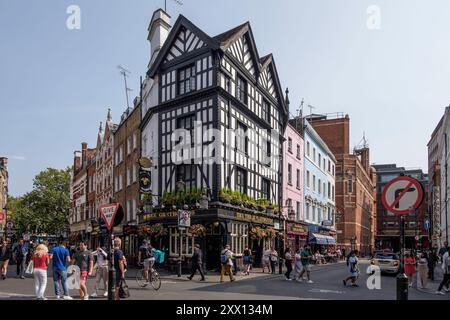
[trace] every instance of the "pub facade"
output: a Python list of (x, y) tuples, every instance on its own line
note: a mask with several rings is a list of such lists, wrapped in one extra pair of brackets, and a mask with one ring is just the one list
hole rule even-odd
[[(241, 257), (246, 245), (252, 250), (256, 262), (260, 260), (263, 250), (271, 247), (282, 248), (284, 221), (282, 217), (282, 167), (280, 159), (283, 146), (283, 134), (287, 124), (288, 107), (280, 85), (274, 60), (271, 54), (259, 57), (249, 22), (214, 37), (209, 36), (181, 14), (172, 28), (168, 14), (160, 9), (154, 13), (149, 26), (149, 40), (151, 44), (151, 56), (147, 76), (142, 86), (142, 156), (152, 160), (152, 166), (148, 170), (151, 176), (151, 193), (142, 197), (139, 224), (139, 234), (141, 238), (151, 238), (153, 245), (165, 251), (169, 262), (188, 261), (193, 252), (193, 246), (197, 241), (204, 250), (204, 259), (208, 269), (216, 269), (220, 263), (220, 250), (228, 243), (236, 256), (237, 267), (241, 264)], [(191, 214), (191, 227), (183, 229), (178, 228), (178, 214), (180, 210)]]

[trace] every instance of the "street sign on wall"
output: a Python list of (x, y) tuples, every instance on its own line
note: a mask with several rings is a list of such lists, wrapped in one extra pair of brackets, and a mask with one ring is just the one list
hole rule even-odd
[(385, 186), (383, 190), (381, 199), (384, 207), (389, 211), (395, 214), (400, 215), (411, 213), (419, 207), (422, 202), (424, 193), (421, 185), (419, 181), (410, 177), (404, 176), (400, 176), (388, 182)]

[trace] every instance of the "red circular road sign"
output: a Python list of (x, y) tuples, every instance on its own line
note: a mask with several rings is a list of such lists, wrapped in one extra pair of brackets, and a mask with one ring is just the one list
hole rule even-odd
[(383, 204), (386, 209), (398, 215), (407, 214), (417, 209), (422, 202), (424, 194), (422, 186), (419, 181), (413, 178), (405, 176), (400, 176), (388, 182), (385, 186), (383, 190), (381, 199)]
[(5, 218), (5, 214), (2, 212), (0, 212), (0, 221), (4, 220)]

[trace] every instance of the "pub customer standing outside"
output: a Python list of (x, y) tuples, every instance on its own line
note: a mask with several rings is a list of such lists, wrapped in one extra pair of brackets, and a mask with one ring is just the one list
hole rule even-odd
[(119, 238), (115, 238), (114, 241), (114, 265), (116, 277), (115, 280), (115, 299), (118, 300), (120, 299), (119, 295), (120, 287), (122, 282), (125, 278), (125, 259), (123, 253), (121, 249), (121, 239)]
[(187, 277), (191, 281), (194, 276), (197, 270), (198, 270), (201, 276), (201, 280), (199, 281), (205, 281), (205, 278), (202, 267), (202, 251), (200, 248), (199, 244), (195, 244), (194, 248), (194, 252), (192, 258), (192, 271), (190, 276)]
[(14, 259), (16, 262), (17, 266), (16, 271), (17, 269), (17, 278), (25, 279), (24, 275), (26, 268), (26, 260), (28, 253), (28, 249), (24, 243), (24, 239), (20, 239), (18, 245), (14, 248), (13, 255)]

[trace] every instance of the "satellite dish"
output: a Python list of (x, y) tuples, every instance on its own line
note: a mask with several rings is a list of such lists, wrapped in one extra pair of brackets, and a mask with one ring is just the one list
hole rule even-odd
[(153, 163), (151, 159), (146, 157), (141, 157), (138, 161), (140, 166), (144, 168), (148, 168), (152, 167)]

